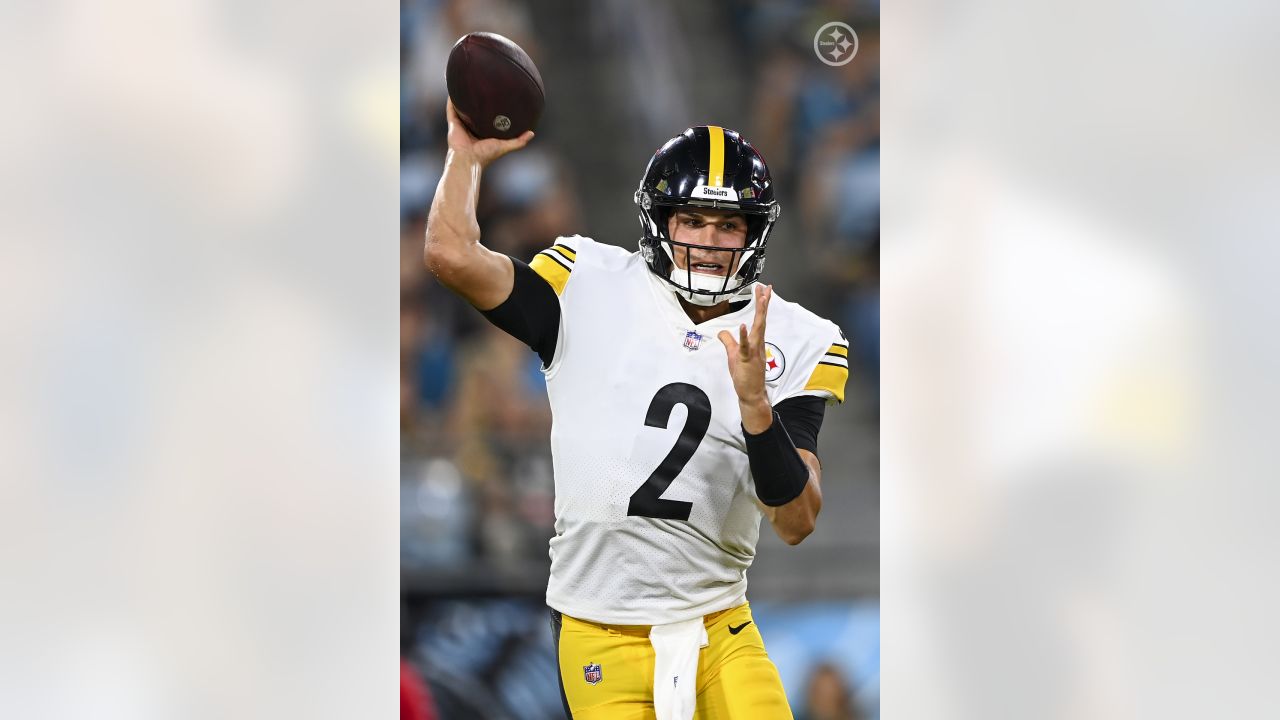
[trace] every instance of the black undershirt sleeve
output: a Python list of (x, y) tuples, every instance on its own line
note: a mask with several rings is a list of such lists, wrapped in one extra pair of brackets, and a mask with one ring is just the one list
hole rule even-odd
[(803, 395), (786, 399), (778, 403), (774, 408), (797, 449), (804, 449), (817, 454), (817, 437), (824, 418), (826, 402), (823, 398), (810, 395)]
[(480, 313), (490, 322), (530, 347), (539, 355), (544, 367), (550, 365), (555, 353), (561, 313), (560, 305), (554, 289), (526, 263), (516, 258), (511, 258), (514, 269), (513, 288), (508, 298), (495, 308)]

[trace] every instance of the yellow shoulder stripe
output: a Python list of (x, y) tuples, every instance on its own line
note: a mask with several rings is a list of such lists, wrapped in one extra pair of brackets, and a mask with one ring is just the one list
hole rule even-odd
[(833, 344), (827, 352), (827, 354), (848, 358), (848, 348), (845, 346), (837, 344)]
[(537, 254), (529, 264), (532, 269), (552, 286), (557, 295), (561, 295), (568, 281), (571, 271), (571, 266), (562, 261), (558, 261), (549, 255), (549, 251), (544, 251)]
[(845, 387), (849, 372), (846, 366), (823, 362), (819, 362), (809, 378), (804, 389), (806, 391), (826, 391), (834, 395), (838, 402), (844, 402)]
[(576, 252), (568, 246), (561, 243), (557, 243), (551, 248), (558, 251), (572, 261), (576, 261)]

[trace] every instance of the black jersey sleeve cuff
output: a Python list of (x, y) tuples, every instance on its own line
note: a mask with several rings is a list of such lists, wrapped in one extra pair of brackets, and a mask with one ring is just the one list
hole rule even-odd
[(823, 398), (811, 395), (803, 395), (786, 399), (773, 406), (797, 449), (804, 449), (817, 454), (817, 437), (824, 418), (826, 403)]
[(480, 311), (489, 322), (526, 344), (538, 354), (545, 368), (550, 365), (555, 353), (561, 315), (560, 303), (554, 289), (526, 263), (516, 258), (511, 258), (514, 270), (512, 292), (504, 302), (489, 311)]

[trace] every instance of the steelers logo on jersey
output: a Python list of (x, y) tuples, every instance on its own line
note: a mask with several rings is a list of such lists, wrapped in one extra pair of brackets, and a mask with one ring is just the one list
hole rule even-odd
[(779, 348), (774, 344), (770, 342), (765, 342), (765, 378), (766, 382), (772, 382), (780, 378), (785, 368), (785, 357)]

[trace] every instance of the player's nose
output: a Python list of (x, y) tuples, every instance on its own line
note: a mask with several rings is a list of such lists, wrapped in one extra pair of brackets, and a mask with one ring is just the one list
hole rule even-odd
[(698, 229), (698, 244), (708, 247), (719, 248), (728, 248), (736, 246), (738, 239), (734, 234), (721, 231), (716, 225), (709, 223)]
[(692, 257), (697, 261), (718, 262), (722, 262), (725, 255), (724, 251), (720, 249), (721, 245), (715, 241), (715, 238), (707, 238), (705, 242), (698, 242), (702, 247), (692, 249)]
[(716, 230), (714, 226), (710, 224), (704, 224), (696, 229), (696, 238), (695, 242), (700, 245), (707, 246), (714, 246), (716, 242)]

